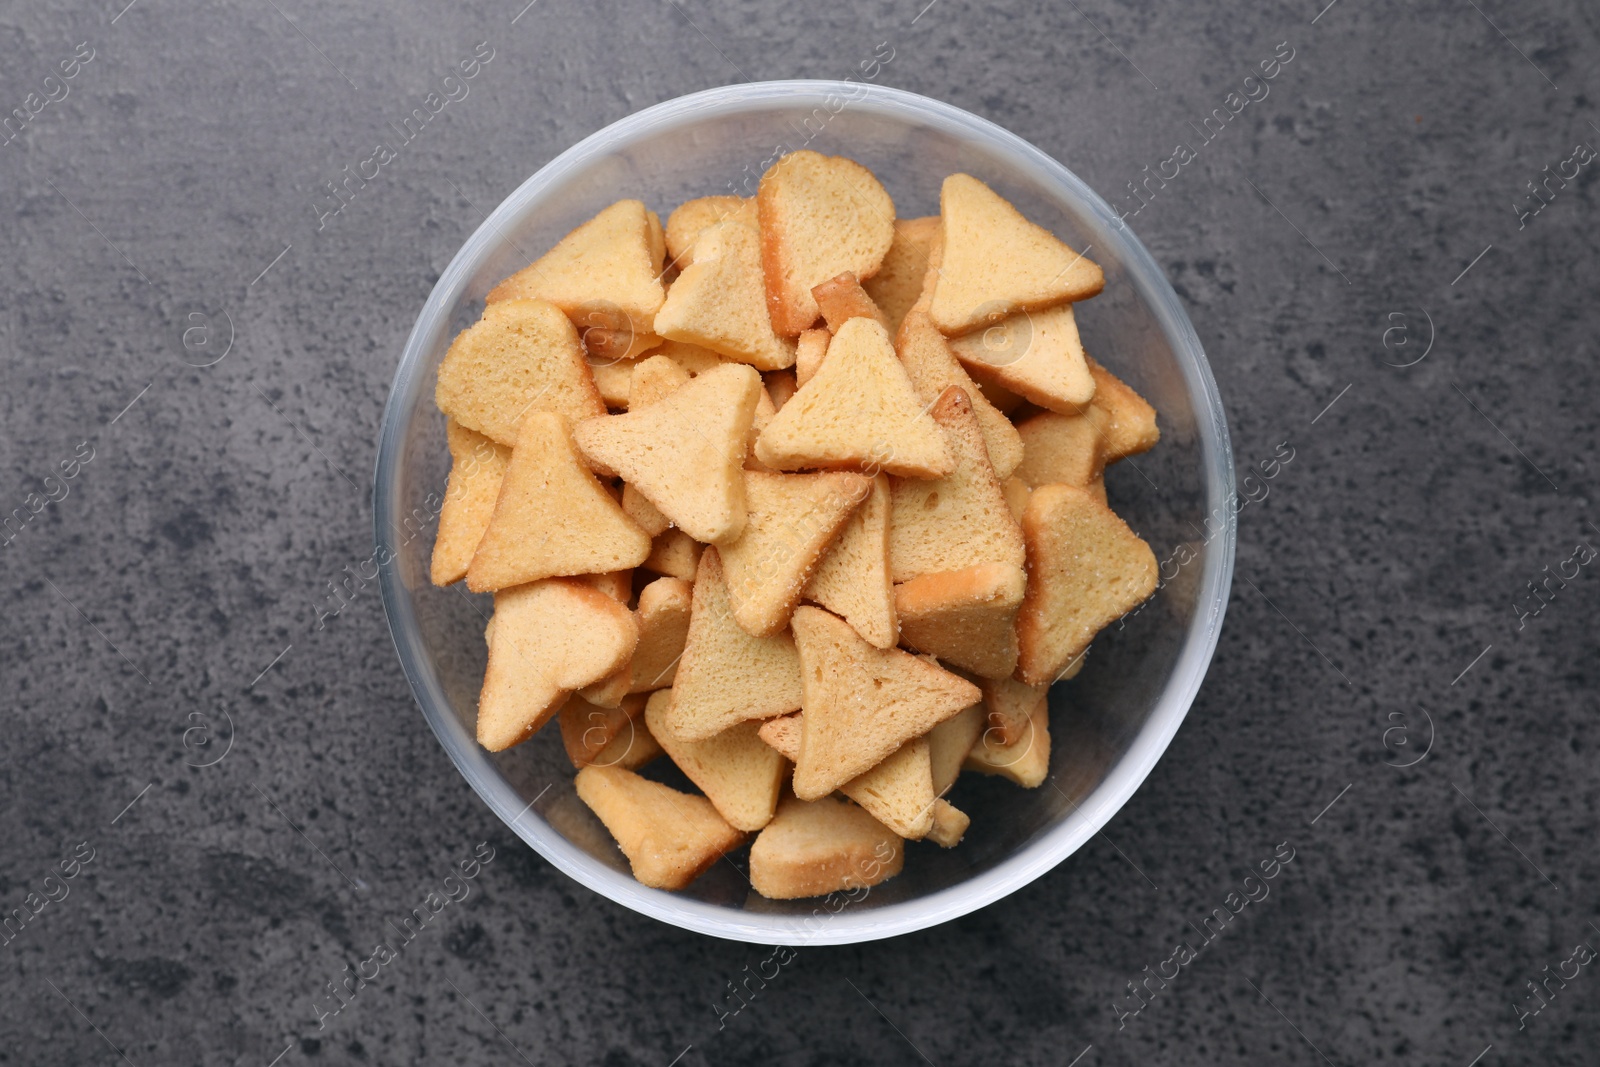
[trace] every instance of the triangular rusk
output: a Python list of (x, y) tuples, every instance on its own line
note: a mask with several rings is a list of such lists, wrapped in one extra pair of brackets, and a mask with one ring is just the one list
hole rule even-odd
[(1011, 678), (994, 678), (981, 681), (988, 730), (993, 731), (999, 744), (1012, 744), (1024, 736), (1033, 708), (1047, 695), (1049, 684), (1030, 686)]
[(902, 840), (860, 807), (828, 796), (809, 803), (786, 795), (773, 819), (751, 845), (749, 864), (751, 887), (762, 896), (774, 900), (806, 898), (871, 887), (897, 875), (903, 869), (904, 847)]
[(1113, 463), (1129, 456), (1147, 451), (1157, 443), (1160, 437), (1155, 410), (1143, 397), (1092, 358), (1086, 356), (1087, 366), (1097, 386), (1092, 407), (1103, 415), (1097, 426), (1101, 432), (1102, 449), (1107, 463)]
[(985, 678), (1006, 678), (1016, 670), (1018, 653), (1015, 618), (1024, 597), (1026, 582), (1022, 568), (1010, 564), (984, 563), (957, 571), (927, 574), (895, 587), (896, 609), (900, 621), (902, 645), (935, 655), (942, 661)]
[(960, 173), (947, 176), (941, 190), (941, 259), (929, 307), (931, 320), (946, 334), (960, 335), (1014, 313), (1092, 297), (1102, 290), (1105, 281), (1100, 267), (1063, 243), (1052, 234), (1026, 219), (1016, 208), (976, 178)]
[(735, 219), (711, 225), (694, 244), (694, 260), (673, 283), (666, 300), (654, 321), (655, 331), (663, 337), (704, 347), (730, 360), (749, 364), (761, 370), (781, 369), (794, 363), (794, 345), (773, 332), (765, 297), (760, 259), (760, 237), (756, 230)]
[(1064, 485), (1046, 485), (1032, 492), (1021, 523), (1027, 542), (1028, 589), (1017, 619), (1020, 656), (1017, 679), (1032, 686), (1052, 682), (1077, 660), (1099, 630), (1144, 601), (1156, 589), (1158, 567), (1152, 550), (1119, 517), (1086, 490)]
[(895, 647), (899, 632), (894, 603), (894, 592), (888, 569), (888, 536), (891, 493), (889, 476), (880, 474), (874, 480), (871, 493), (852, 515), (819, 564), (806, 587), (804, 597), (843, 617), (865, 640), (879, 648)]
[(548, 253), (491, 289), (486, 299), (489, 305), (512, 298), (532, 297), (546, 300), (562, 309), (582, 329), (592, 328), (632, 335), (650, 334), (652, 321), (662, 305), (665, 294), (660, 280), (664, 254), (659, 221), (639, 200), (624, 200), (614, 203), (565, 236)]
[(792, 625), (802, 669), (804, 720), (802, 746), (794, 777), (794, 791), (802, 799), (818, 799), (881, 762), (907, 741), (924, 734), (939, 723), (979, 701), (982, 693), (971, 683), (900, 649), (880, 650), (866, 643), (842, 620), (818, 608), (802, 605), (794, 614)]
[(563, 743), (569, 757), (576, 769), (599, 761), (595, 758), (620, 735), (630, 732), (631, 723), (644, 711), (645, 697), (641, 694), (625, 698), (618, 706), (608, 708), (589, 703), (580, 696), (569, 698), (560, 710), (557, 719)]
[(981, 704), (974, 704), (936, 726), (927, 735), (930, 751), (930, 766), (935, 793), (942, 796), (951, 788), (959, 775), (963, 762), (985, 729), (985, 707)]
[(486, 634), (489, 652), (478, 708), (477, 737), (481, 746), (498, 752), (526, 740), (554, 715), (570, 693), (614, 672), (629, 659), (637, 643), (638, 629), (628, 608), (591, 586), (575, 580), (551, 579), (519, 586), (496, 594), (492, 634)]
[(921, 400), (926, 404), (933, 404), (947, 387), (954, 385), (966, 391), (980, 426), (991, 463), (998, 477), (1005, 480), (1023, 460), (1023, 446), (1017, 430), (1002, 412), (991, 404), (951, 351), (949, 345), (922, 311), (909, 311), (901, 324), (895, 343), (897, 353)]
[(776, 414), (756, 443), (756, 455), (773, 469), (829, 468), (888, 473), (920, 478), (936, 478), (953, 470), (953, 457), (941, 431), (929, 417), (883, 327), (869, 318), (852, 318), (832, 337), (820, 368)]
[(862, 475), (839, 472), (800, 474), (746, 471), (744, 484), (749, 518), (741, 537), (722, 546), (720, 553), (733, 613), (740, 625), (753, 635), (767, 636), (785, 627), (814, 570), (855, 509), (872, 491), (873, 481)]
[[(934, 800), (927, 739), (918, 737), (911, 740), (876, 766), (841, 786), (840, 791), (859, 804), (880, 822), (903, 838), (920, 840), (932, 830)], [(759, 736), (778, 753), (792, 761), (798, 759), (803, 733), (803, 716), (795, 715), (770, 720), (760, 725)]]
[(744, 834), (728, 825), (705, 797), (686, 794), (621, 768), (595, 765), (580, 769), (576, 779), (576, 792), (607, 828), (630, 863), (635, 879), (652, 888), (675, 890), (683, 888), (744, 840)]
[(679, 578), (688, 582), (693, 582), (703, 546), (680, 529), (668, 529), (653, 539), (651, 553), (642, 566), (646, 569), (661, 575)]
[(1042, 695), (1032, 706), (1021, 736), (1007, 743), (1002, 743), (999, 731), (987, 729), (968, 754), (962, 768), (986, 774), (1002, 776), (1025, 788), (1034, 788), (1042, 784), (1048, 774), (1050, 753), (1050, 740), (1048, 726), (1048, 699)]
[(964, 391), (952, 385), (932, 407), (931, 418), (945, 433), (957, 461), (948, 476), (934, 480), (895, 479), (893, 485), (890, 539), (891, 575), (897, 583), (925, 574), (964, 569), (979, 563), (996, 562), (1021, 567), (1024, 561), (1023, 537), (991, 464), (977, 419)]
[(664, 237), (666, 252), (669, 262), (681, 271), (685, 269), (693, 262), (693, 248), (701, 234), (711, 226), (737, 216), (755, 226), (756, 220), (754, 200), (731, 195), (703, 197), (686, 201), (670, 213), (665, 226)]
[(447, 445), (452, 459), (431, 560), (431, 579), (434, 585), (448, 585), (463, 578), (490, 519), (511, 454), (510, 449), (449, 419), (446, 428)]
[(703, 373), (661, 399), (628, 413), (584, 420), (575, 430), (576, 443), (592, 466), (621, 476), (684, 532), (699, 541), (715, 543), (737, 537), (746, 525), (743, 470), (750, 428), (761, 389), (760, 375), (750, 367), (729, 363)]
[(636, 616), (641, 636), (632, 661), (631, 693), (639, 693), (669, 687), (673, 684), (686, 642), (692, 602), (692, 587), (689, 582), (673, 577), (661, 577), (645, 586), (640, 592)]
[(507, 446), (513, 445), (522, 416), (531, 410), (558, 412), (573, 421), (605, 413), (605, 404), (588, 369), (576, 330), (559, 309), (543, 301), (518, 299), (487, 306), (482, 318), (455, 338), (438, 369), (435, 400), (440, 410), (462, 425)]
[(532, 411), (523, 420), (491, 519), (467, 571), (467, 586), (475, 592), (501, 589), (547, 577), (607, 573), (631, 568), (643, 563), (650, 553), (650, 538), (627, 517), (578, 456), (566, 419), (559, 415)]
[(1049, 410), (1075, 413), (1094, 396), (1096, 385), (1086, 361), (1071, 304), (1053, 308), (1014, 314), (984, 329), (952, 340), (949, 345), (971, 376), (984, 385), (997, 385)]
[(703, 741), (686, 741), (672, 730), (667, 713), (674, 697), (671, 689), (651, 693), (645, 712), (647, 727), (679, 769), (697, 785), (729, 824), (743, 831), (759, 830), (772, 819), (787, 768), (786, 759), (758, 737), (758, 721), (740, 722)]
[(847, 319), (855, 317), (866, 317), (875, 320), (888, 331), (892, 329), (889, 319), (873, 301), (854, 274), (848, 271), (813, 287), (812, 294), (830, 331), (836, 331)]
[(786, 632), (769, 637), (754, 637), (736, 622), (730, 606), (718, 549), (708, 547), (702, 557), (695, 582), (688, 634), (674, 683), (674, 700), (668, 716), (676, 736), (689, 740), (704, 740), (745, 719), (762, 719), (798, 710), (802, 701), (800, 662), (792, 636)]
[(940, 221), (936, 215), (913, 219), (899, 219), (895, 220), (893, 241), (878, 273), (861, 284), (889, 321), (891, 334), (897, 330), (906, 314), (917, 301), (923, 288), (931, 246), (939, 231)]

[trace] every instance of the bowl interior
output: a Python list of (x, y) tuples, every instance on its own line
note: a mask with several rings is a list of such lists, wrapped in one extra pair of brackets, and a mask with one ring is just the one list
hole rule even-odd
[[(848, 942), (925, 927), (974, 909), (1028, 882), (1072, 852), (1116, 811), (1148, 773), (1185, 714), (1209, 660), (1225, 606), (1233, 555), (1232, 465), (1221, 407), (1193, 329), (1155, 263), (1100, 199), (1057, 162), (982, 119), (911, 94), (853, 83), (791, 82), (713, 90), (651, 108), (594, 135), (542, 169), (502, 204), (462, 249), (435, 287), (408, 342), (385, 415), (374, 493), (384, 599), (400, 656), (425, 716), (472, 787), (532, 846), (576, 880), (634, 909), (705, 933), (770, 944)], [(605, 830), (575, 795), (572, 771), (554, 725), (508, 753), (487, 754), (472, 739), (491, 597), (432, 587), (427, 578), (432, 536), (448, 469), (444, 418), (433, 405), (434, 373), (453, 336), (478, 318), (488, 288), (542, 253), (569, 230), (619, 198), (640, 198), (663, 217), (685, 199), (714, 194), (753, 195), (759, 175), (777, 154), (803, 147), (852, 157), (872, 169), (892, 195), (899, 218), (936, 214), (942, 177), (961, 170), (985, 181), (1035, 221), (1096, 260), (1106, 272), (1105, 292), (1076, 308), (1086, 349), (1150, 400), (1158, 411), (1163, 440), (1153, 451), (1116, 465), (1106, 475), (1111, 504), (1151, 545), (1162, 564), (1162, 587), (1146, 608), (1100, 635), (1079, 677), (1052, 690), (1051, 778), (1037, 790), (965, 774), (949, 798), (973, 820), (959, 848), (909, 844), (904, 872), (858, 900), (773, 902), (749, 889), (742, 853), (719, 865), (683, 893), (662, 893), (637, 884)]]

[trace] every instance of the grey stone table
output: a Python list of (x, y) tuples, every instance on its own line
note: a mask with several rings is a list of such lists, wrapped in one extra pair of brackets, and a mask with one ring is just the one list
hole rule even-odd
[[(1600, 1016), (1596, 682), (1595, 367), (1597, 15), (1576, 0), (1218, 4), (940, 0), (844, 5), (481, 1), (405, 4), (94, 2), (0, 12), (4, 263), (0, 263), (0, 516), (0, 676), (8, 695), (0, 767), (0, 906), (31, 915), (0, 947), (0, 1062), (21, 1064), (594, 1063), (1430, 1064), (1595, 1063)], [(646, 105), (728, 81), (851, 74), (883, 45), (878, 81), (937, 97), (1000, 122), (1063, 161), (1122, 207), (1186, 301), (1225, 395), (1241, 472), (1287, 445), (1296, 457), (1241, 514), (1234, 600), (1207, 684), (1165, 759), (1104, 834), (1027, 890), (959, 921), (884, 944), (802, 951), (735, 1014), (724, 991), (770, 950), (695, 937), (627, 912), (572, 883), (518, 843), (471, 793), (424, 726), (397, 666), (374, 585), (318, 625), (331, 585), (371, 555), (370, 478), (379, 416), (403, 339), (437, 276), (489, 206), (577, 139)], [(488, 855), (463, 899), (352, 999), (327, 993), (398, 915), (433, 890), (481, 844)], [(1129, 993), (1282, 842), (1295, 855), (1263, 898), (1151, 998)], [(430, 92), (453, 98), (337, 215), (325, 185), (361, 163)], [(1240, 113), (1167, 181), (1142, 184), (1221, 107)], [(1290, 55), (1264, 97), (1244, 79), (1272, 56)], [(478, 53), (466, 96), (442, 79)], [(220, 711), (237, 727), (228, 754), (220, 755)]]

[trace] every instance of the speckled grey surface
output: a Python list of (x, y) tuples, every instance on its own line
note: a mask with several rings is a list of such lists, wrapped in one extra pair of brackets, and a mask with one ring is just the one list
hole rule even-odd
[[(38, 910), (0, 949), (0, 1061), (19, 1064), (570, 1063), (1426, 1063), (1592, 1063), (1600, 1026), (1600, 980), (1576, 946), (1597, 945), (1595, 568), (1528, 592), (1599, 536), (1588, 497), (1596, 437), (1594, 169), (1551, 182), (1537, 215), (1527, 190), (1595, 141), (1596, 14), (1579, 3), (1046, 4), (916, 0), (889, 5), (510, 3), (190, 6), (117, 0), (49, 12), (11, 4), (0, 15), (0, 109), (14, 112), (0, 154), (6, 258), (0, 266), (0, 515), (22, 509), (1, 552), (0, 676), (10, 696), (1, 765), (0, 906)], [(844, 76), (882, 40), (894, 49), (878, 80), (970, 108), (1038, 144), (1115, 201), (1284, 42), (1294, 59), (1131, 220), (1185, 299), (1226, 399), (1240, 472), (1288, 441), (1296, 458), (1241, 515), (1235, 599), (1205, 689), (1166, 757), (1104, 835), (1031, 887), (962, 921), (882, 944), (801, 951), (736, 1013), (725, 991), (770, 951), (689, 935), (625, 911), (574, 885), (516, 842), (461, 781), (411, 704), (372, 585), (318, 630), (329, 582), (371, 555), (370, 481), (378, 419), (401, 343), (437, 275), (490, 207), (562, 148), (644, 105), (731, 80)], [(494, 58), (399, 157), (319, 230), (319, 191), (487, 40)], [(484, 841), (495, 851), (470, 890), (339, 1011), (326, 989)], [(1228, 930), (1145, 1002), (1128, 991), (1284, 841), (1295, 858)]]

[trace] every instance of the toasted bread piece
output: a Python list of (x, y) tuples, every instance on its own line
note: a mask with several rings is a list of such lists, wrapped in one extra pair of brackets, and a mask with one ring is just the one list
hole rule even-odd
[(663, 248), (658, 244), (659, 220), (638, 200), (621, 200), (607, 208), (568, 234), (540, 259), (498, 284), (485, 298), (489, 305), (512, 299), (537, 297), (558, 307), (581, 328), (596, 328), (632, 334), (646, 334), (666, 295), (661, 282)]
[(1075, 413), (1095, 395), (1096, 382), (1089, 372), (1071, 304), (1054, 308), (1017, 313), (983, 329), (950, 341), (951, 349), (972, 377), (980, 382), (996, 384), (1047, 410)]
[(610, 709), (619, 707), (632, 688), (632, 675), (631, 662), (626, 662), (610, 675), (577, 691), (575, 699), (581, 699), (597, 707)]
[(580, 769), (575, 783), (579, 796), (606, 826), (629, 861), (636, 880), (655, 889), (683, 889), (721, 857), (743, 842), (745, 835), (727, 824), (708, 799), (679, 792), (622, 768), (593, 765)]
[(873, 481), (871, 493), (854, 512), (817, 567), (805, 589), (804, 597), (843, 617), (866, 641), (878, 648), (892, 648), (898, 643), (899, 628), (895, 610), (894, 591), (888, 568), (888, 536), (891, 494), (889, 476), (880, 474)]
[(659, 538), (671, 525), (670, 520), (633, 485), (625, 484), (622, 491), (621, 504), (623, 511), (652, 538)]
[(718, 354), (702, 346), (682, 341), (667, 340), (646, 354), (650, 356), (663, 355), (678, 364), (692, 376), (697, 376), (720, 365), (724, 361)]
[(898, 330), (906, 314), (919, 298), (927, 271), (930, 249), (939, 229), (940, 221), (938, 215), (913, 219), (896, 219), (893, 241), (878, 273), (861, 284), (886, 318), (889, 331), (892, 336)]
[(491, 439), (447, 419), (446, 436), (452, 464), (441, 509), (431, 562), (431, 582), (444, 587), (463, 578), (492, 515), (511, 452)]
[(745, 526), (744, 484), (741, 476), (750, 430), (761, 387), (759, 374), (747, 366), (727, 364), (699, 375), (658, 400), (623, 414), (597, 417), (578, 424), (574, 436), (586, 459), (597, 468), (621, 475), (678, 527), (699, 541), (717, 542), (736, 538)]
[(688, 582), (694, 582), (703, 546), (681, 530), (668, 529), (654, 539), (649, 555), (643, 565), (645, 569), (661, 575), (678, 578)]
[(507, 589), (496, 595), (493, 633), (479, 702), (477, 736), (481, 746), (497, 752), (526, 740), (556, 713), (569, 694), (614, 672), (630, 658), (638, 639), (638, 629), (628, 608), (581, 581), (549, 579)]
[(986, 561), (1022, 566), (1024, 558), (1021, 530), (1011, 514), (989, 458), (980, 427), (966, 393), (957, 386), (948, 387), (931, 409), (932, 420), (944, 431), (956, 461), (953, 470), (943, 478), (925, 481), (898, 479), (893, 480), (890, 543), (891, 575), (896, 582), (908, 581), (924, 574), (960, 570)]
[(771, 420), (777, 410), (764, 384), (758, 393), (756, 409), (752, 419), (752, 424), (747, 439), (747, 451), (744, 465), (746, 470), (763, 470), (767, 469), (754, 454), (754, 447), (760, 433)]
[(652, 354), (636, 362), (631, 378), (627, 409), (632, 412), (664, 399), (677, 389), (691, 380), (691, 374), (676, 361), (664, 355)]
[(603, 324), (614, 320), (608, 316), (593, 312), (585, 315), (576, 323), (583, 346), (591, 361), (632, 360), (662, 343), (662, 338), (647, 330), (630, 325), (619, 328)]
[(1008, 743), (1002, 743), (999, 731), (988, 728), (973, 747), (963, 765), (963, 769), (1004, 777), (1025, 788), (1034, 788), (1042, 784), (1048, 773), (1050, 753), (1050, 740), (1048, 726), (1048, 700), (1042, 695), (1030, 709), (1027, 723), (1020, 737)]
[(793, 370), (796, 387), (802, 386), (812, 378), (826, 356), (828, 347), (832, 338), (832, 333), (826, 328), (806, 329), (799, 335), (796, 345), (796, 362)]
[(671, 729), (668, 712), (674, 698), (671, 688), (651, 693), (644, 714), (651, 733), (683, 773), (701, 789), (727, 822), (739, 830), (752, 831), (763, 828), (772, 818), (787, 769), (787, 760), (758, 737), (758, 721), (739, 722), (702, 741), (685, 741)]
[(795, 372), (791, 370), (767, 372), (763, 376), (767, 391), (773, 402), (775, 411), (780, 410), (795, 393), (798, 388)]
[(467, 572), (467, 587), (475, 592), (497, 590), (547, 577), (615, 572), (642, 564), (651, 550), (648, 536), (632, 522), (579, 458), (564, 416), (536, 411), (525, 416), (488, 526), (481, 538)]
[(820, 798), (884, 760), (907, 741), (924, 733), (982, 697), (976, 686), (924, 660), (897, 649), (880, 650), (867, 643), (842, 620), (818, 608), (803, 605), (796, 610), (791, 624), (800, 656), (805, 730), (794, 777), (795, 794), (803, 799)]
[(895, 608), (900, 621), (901, 643), (909, 648), (937, 655), (941, 661), (986, 678), (1006, 678), (1016, 670), (1018, 650), (1014, 621), (1026, 589), (1025, 573), (1020, 567), (1002, 563), (983, 563), (958, 571), (927, 574), (895, 587)]
[(595, 757), (607, 747), (626, 727), (630, 721), (637, 718), (644, 710), (645, 700), (643, 695), (627, 697), (618, 707), (605, 708), (590, 703), (577, 696), (571, 697), (559, 711), (558, 721), (564, 746), (576, 769), (596, 762)]
[(1020, 477), (1014, 475), (1004, 480), (1002, 484), (1002, 491), (1010, 510), (1019, 524), (1032, 490), (1031, 486)]
[(1030, 686), (1010, 678), (986, 678), (981, 681), (986, 715), (986, 728), (999, 745), (1013, 744), (1025, 736), (1032, 711), (1041, 699), (1046, 699), (1049, 684)]
[(636, 615), (640, 636), (632, 661), (632, 682), (629, 692), (638, 693), (669, 687), (673, 684), (687, 638), (692, 600), (692, 586), (688, 581), (672, 577), (661, 577), (641, 589)]
[(720, 547), (720, 555), (734, 617), (745, 630), (757, 636), (768, 636), (784, 628), (818, 564), (858, 506), (872, 491), (873, 481), (863, 475), (839, 472), (797, 474), (745, 471), (748, 520), (741, 537)]
[(664, 750), (649, 731), (641, 715), (627, 721), (609, 743), (589, 760), (592, 765), (603, 767), (618, 767), (629, 770), (636, 770), (663, 755)]
[(812, 288), (847, 271), (866, 279), (877, 272), (893, 241), (894, 205), (888, 193), (868, 169), (845, 157), (828, 157), (807, 149), (786, 154), (769, 168), (760, 181), (757, 197), (760, 225), (762, 264), (773, 325), (779, 334), (793, 337), (814, 324), (820, 313)]
[(944, 848), (952, 848), (959, 844), (970, 824), (970, 817), (942, 798), (937, 798), (933, 806), (933, 825), (926, 838)]
[(931, 305), (933, 292), (939, 277), (942, 261), (942, 221), (940, 227), (935, 233), (928, 246), (927, 255), (927, 265), (923, 277), (922, 288), (915, 301), (907, 311), (914, 310), (927, 314)]
[(1088, 368), (1096, 384), (1094, 407), (1105, 415), (1098, 424), (1102, 437), (1102, 450), (1107, 464), (1147, 451), (1157, 443), (1160, 436), (1154, 409), (1142, 397), (1113, 374), (1091, 358), (1087, 358)]
[(802, 702), (800, 662), (792, 636), (786, 632), (767, 637), (753, 637), (734, 619), (718, 550), (711, 548), (705, 551), (694, 587), (688, 636), (674, 683), (674, 699), (669, 715), (674, 734), (689, 741), (705, 740), (736, 723), (749, 719), (764, 719), (798, 710)]
[(593, 382), (606, 407), (610, 409), (626, 409), (628, 404), (632, 373), (637, 361), (625, 359), (597, 358), (591, 355), (587, 358), (586, 363)]
[(625, 604), (632, 599), (632, 570), (625, 570), (615, 572), (585, 575), (578, 579), (605, 593), (614, 599)]
[(827, 796), (808, 803), (789, 796), (781, 801), (774, 819), (760, 832), (750, 850), (750, 885), (768, 899), (797, 899), (876, 885), (901, 872), (905, 850), (901, 839), (860, 807)]
[(941, 259), (928, 310), (935, 325), (947, 335), (961, 335), (1020, 311), (1035, 310), (1094, 296), (1103, 289), (1104, 279), (1100, 267), (1064, 244), (1052, 234), (1024, 218), (1016, 208), (976, 178), (958, 173), (945, 178), (941, 191)]
[(529, 410), (556, 412), (573, 421), (605, 413), (605, 404), (587, 368), (576, 330), (559, 309), (542, 300), (511, 300), (486, 307), (483, 318), (456, 337), (439, 367), (435, 398), (440, 410), (463, 426), (476, 431), (505, 446), (514, 446), (520, 420)]
[(686, 269), (693, 261), (693, 246), (704, 230), (731, 217), (740, 216), (745, 207), (754, 208), (754, 200), (728, 195), (715, 195), (686, 201), (668, 215), (664, 233), (666, 254), (669, 262), (680, 270)]
[(731, 219), (708, 228), (695, 244), (694, 262), (677, 278), (654, 322), (655, 331), (663, 337), (704, 347), (727, 359), (752, 365), (760, 370), (777, 370), (794, 364), (793, 343), (775, 334), (765, 298), (760, 257), (760, 236), (754, 228)]
[[(934, 798), (926, 738), (913, 738), (876, 766), (841, 786), (840, 791), (859, 804), (877, 820), (903, 838), (922, 839), (934, 828)], [(798, 760), (803, 732), (802, 716), (794, 715), (766, 721), (760, 727), (759, 736), (790, 761)]]
[(1035, 488), (1021, 522), (1027, 545), (1028, 588), (1017, 622), (1020, 656), (1017, 679), (1032, 686), (1051, 682), (1082, 653), (1099, 630), (1145, 600), (1157, 587), (1157, 564), (1152, 550), (1117, 515), (1085, 490), (1065, 485), (1052, 485)]
[(847, 319), (855, 317), (866, 317), (878, 322), (887, 332), (892, 328), (888, 318), (876, 305), (853, 273), (847, 271), (813, 287), (812, 295), (829, 330), (835, 332)]
[(926, 735), (930, 748), (930, 766), (935, 794), (942, 796), (951, 788), (959, 775), (963, 763), (985, 728), (985, 707), (981, 704), (974, 704), (937, 726)]
[(757, 441), (756, 455), (771, 468), (785, 470), (814, 467), (891, 473), (914, 478), (937, 478), (954, 470), (954, 458), (941, 430), (928, 416), (883, 328), (871, 319), (856, 318), (845, 322), (829, 343), (825, 362), (783, 407)]
[(895, 344), (896, 351), (923, 404), (933, 405), (948, 386), (958, 386), (966, 393), (977, 418), (991, 464), (997, 476), (1003, 480), (1011, 475), (1023, 458), (1022, 442), (1016, 429), (1004, 415), (990, 403), (950, 350), (946, 341), (922, 311), (909, 312), (901, 324)]
[(1103, 478), (1105, 437), (1102, 430), (1107, 418), (1101, 409), (1091, 404), (1080, 414), (1064, 414), (1051, 411), (1039, 412), (1021, 421), (1017, 427), (1024, 446), (1024, 459), (1017, 469), (1017, 476), (1031, 489), (1051, 484), (1072, 485), (1081, 488), (1098, 487), (1098, 496), (1104, 502)]

